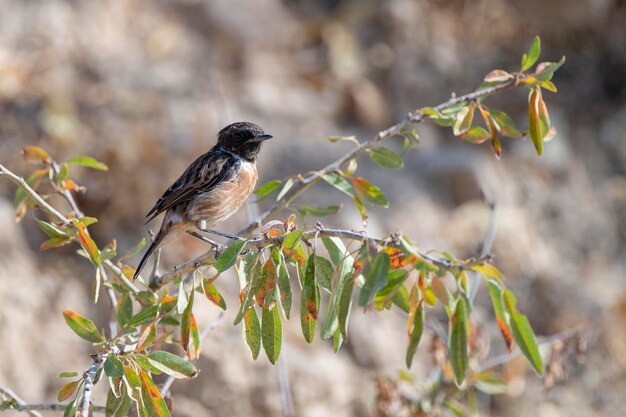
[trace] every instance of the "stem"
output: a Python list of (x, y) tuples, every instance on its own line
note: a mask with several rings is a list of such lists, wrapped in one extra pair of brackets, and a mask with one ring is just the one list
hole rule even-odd
[[(341, 166), (368, 150), (383, 142), (388, 140), (401, 133), (406, 126), (419, 123), (428, 117), (418, 110), (411, 113), (402, 120), (385, 130), (381, 131), (355, 148), (345, 154), (336, 161), (328, 165), (319, 171), (312, 173), (294, 184), (289, 193), (278, 201), (269, 209), (257, 217), (238, 233), (240, 235), (248, 235), (265, 222), (275, 213), (285, 208), (303, 192), (318, 181), (322, 176), (339, 170)], [(479, 90), (462, 96), (452, 98), (447, 101), (436, 106), (434, 109), (440, 112), (451, 106), (462, 102), (471, 101), (509, 89), (513, 88), (519, 85), (523, 76), (521, 75), (497, 85)]]
[(89, 408), (92, 401), (93, 390), (94, 382), (97, 372), (103, 364), (104, 355), (96, 353), (91, 355), (93, 359), (93, 363), (89, 369), (85, 374), (85, 379), (83, 391), (83, 395), (79, 406), (77, 409), (75, 416), (89, 416)]
[[(373, 237), (357, 231), (338, 229), (328, 229), (321, 227), (303, 232), (302, 239), (306, 241), (318, 237), (336, 237), (356, 241), (370, 241), (375, 243), (400, 249), (401, 245), (398, 241), (398, 236), (383, 238)], [(181, 275), (192, 271), (206, 265), (211, 265), (215, 260), (215, 252), (212, 251), (175, 267), (170, 271), (162, 275), (158, 276), (151, 282), (150, 287), (155, 290), (171, 282)], [(475, 265), (480, 265), (490, 260), (490, 255), (483, 256), (475, 259), (471, 259), (463, 263), (455, 263), (449, 260), (437, 258), (422, 252), (418, 252), (418, 255), (427, 261), (443, 269), (451, 271), (463, 270)], [(285, 236), (263, 236), (261, 235), (247, 240), (242, 249), (242, 251), (253, 248), (260, 248), (272, 245), (273, 246), (280, 245)], [(220, 245), (217, 250), (222, 250), (227, 245)]]

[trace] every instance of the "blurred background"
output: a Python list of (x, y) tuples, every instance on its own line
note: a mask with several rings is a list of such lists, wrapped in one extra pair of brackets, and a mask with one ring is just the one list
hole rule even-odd
[[(622, 0), (374, 0), (120, 1), (1, 0), (0, 7), (0, 162), (23, 176), (33, 170), (18, 155), (24, 145), (41, 145), (59, 160), (86, 153), (109, 165), (109, 173), (75, 168), (69, 174), (89, 191), (77, 197), (83, 210), (100, 221), (89, 229), (100, 246), (116, 238), (120, 254), (130, 249), (158, 223), (143, 226), (144, 214), (193, 159), (213, 145), (216, 132), (227, 123), (243, 120), (255, 121), (276, 137), (261, 150), (259, 183), (322, 167), (350, 149), (350, 143), (328, 143), (328, 135), (354, 135), (363, 140), (418, 107), (434, 105), (475, 88), (491, 68), (515, 69), (535, 34), (542, 36), (542, 60), (568, 59), (554, 79), (559, 94), (544, 93), (558, 136), (544, 147), (544, 156), (538, 158), (528, 140), (505, 140), (502, 161), (495, 160), (488, 145), (474, 146), (455, 139), (450, 131), (428, 124), (418, 126), (422, 144), (407, 155), (403, 171), (384, 170), (361, 157), (358, 172), (382, 188), (391, 202), (389, 209), (371, 208), (367, 232), (380, 236), (400, 229), (426, 249), (448, 250), (458, 256), (473, 256), (479, 251), (490, 215), (482, 191), (499, 204), (498, 231), (492, 252), (538, 334), (546, 336), (582, 325), (592, 333), (586, 357), (564, 361), (561, 377), (547, 385), (533, 375), (523, 361), (513, 361), (505, 369), (509, 393), (491, 398), (479, 397), (483, 416), (622, 416), (626, 403), (626, 86), (626, 2)], [(15, 187), (6, 180), (0, 183), (0, 386), (12, 388), (28, 402), (54, 401), (61, 382), (53, 377), (62, 370), (87, 370), (90, 350), (64, 324), (60, 311), (70, 308), (106, 326), (110, 309), (104, 296), (96, 306), (90, 302), (91, 267), (70, 249), (40, 253), (38, 248), (44, 237), (30, 216), (16, 225), (11, 202)], [(376, 397), (382, 378), (396, 379), (404, 368), (405, 318), (397, 314), (354, 311), (349, 343), (336, 355), (328, 342), (304, 343), (297, 319), (285, 328), (283, 351), (297, 416), (377, 416)], [(262, 356), (254, 363), (245, 349), (240, 328), (231, 326), (237, 298), (236, 277), (228, 275), (217, 282), (229, 305), (226, 317), (205, 341), (198, 380), (173, 384), (175, 416), (281, 416), (282, 412), (277, 370)], [(317, 206), (345, 202), (343, 210), (323, 223), (346, 228), (363, 228), (357, 211), (342, 194), (321, 183), (300, 201)], [(487, 103), (508, 112), (525, 129), (526, 91), (519, 90), (488, 99)], [(171, 266), (207, 249), (196, 239), (182, 239), (164, 249), (164, 266)], [(246, 223), (248, 214), (269, 206), (271, 198), (234, 215), (221, 229), (234, 233)], [(411, 374), (425, 376), (432, 365), (431, 343), (425, 338)], [(475, 317), (493, 323), (486, 288), (481, 288)], [(196, 308), (201, 329), (217, 317), (218, 310), (207, 303)], [(488, 356), (503, 352), (502, 342), (495, 337)], [(101, 385), (95, 403), (105, 403)]]

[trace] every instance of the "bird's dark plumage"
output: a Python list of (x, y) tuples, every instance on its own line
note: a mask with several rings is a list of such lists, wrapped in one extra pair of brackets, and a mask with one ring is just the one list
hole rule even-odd
[(134, 279), (138, 276), (150, 256), (164, 241), (165, 237), (173, 230), (183, 231), (192, 229), (200, 221), (206, 221), (207, 225), (211, 226), (224, 220), (234, 213), (243, 204), (254, 187), (257, 180), (256, 161), (262, 142), (272, 137), (257, 125), (249, 122), (239, 122), (227, 126), (218, 133), (218, 142), (211, 150), (195, 160), (185, 171), (163, 194), (148, 213), (147, 223), (162, 213), (166, 213), (160, 230), (141, 260), (135, 272)]

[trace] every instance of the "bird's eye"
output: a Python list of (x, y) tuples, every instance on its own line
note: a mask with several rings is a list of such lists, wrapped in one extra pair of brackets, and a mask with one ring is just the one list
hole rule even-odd
[(240, 132), (239, 132), (235, 134), (236, 139), (241, 140), (243, 137), (242, 133)]

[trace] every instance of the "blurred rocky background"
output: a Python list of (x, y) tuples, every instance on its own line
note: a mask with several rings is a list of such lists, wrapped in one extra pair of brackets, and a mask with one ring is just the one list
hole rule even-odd
[[(383, 189), (392, 203), (388, 209), (370, 209), (369, 233), (381, 235), (400, 229), (419, 241), (423, 249), (448, 250), (461, 257), (477, 254), (490, 216), (483, 194), (499, 203), (498, 232), (492, 253), (539, 335), (549, 335), (581, 325), (593, 334), (585, 360), (567, 364), (562, 379), (547, 387), (521, 362), (508, 364), (509, 393), (492, 398), (479, 397), (483, 416), (622, 416), (626, 403), (626, 101), (626, 4), (623, 0), (387, 0), (323, 0), (119, 1), (1, 0), (0, 5), (0, 162), (24, 176), (30, 168), (18, 156), (24, 145), (41, 145), (58, 159), (89, 153), (110, 166), (109, 173), (73, 168), (73, 177), (89, 191), (77, 197), (85, 212), (100, 219), (91, 229), (100, 245), (116, 237), (120, 254), (133, 247), (152, 225), (143, 226), (144, 213), (193, 158), (213, 145), (215, 133), (230, 121), (255, 121), (276, 137), (264, 147), (260, 161), (261, 182), (321, 167), (348, 149), (349, 143), (329, 144), (327, 136), (353, 133), (363, 140), (418, 107), (433, 105), (474, 88), (491, 68), (515, 69), (535, 33), (543, 38), (542, 60), (568, 59), (554, 79), (560, 93), (545, 95), (558, 134), (538, 158), (527, 140), (505, 140), (502, 161), (495, 161), (488, 147), (462, 143), (448, 131), (427, 123), (418, 128), (423, 143), (408, 155), (402, 172), (383, 170), (361, 157), (358, 171)], [(44, 238), (29, 216), (16, 226), (10, 202), (15, 188), (8, 181), (0, 181), (0, 386), (12, 388), (28, 402), (54, 401), (61, 382), (53, 377), (61, 370), (87, 370), (90, 349), (64, 325), (60, 311), (68, 308), (94, 318), (105, 327), (109, 312), (105, 296), (96, 307), (90, 303), (91, 268), (70, 249), (40, 253), (38, 247)], [(285, 331), (284, 353), (297, 416), (375, 416), (376, 378), (395, 378), (404, 367), (405, 319), (398, 314), (354, 311), (349, 343), (336, 355), (328, 343), (305, 344), (295, 319)], [(231, 326), (237, 291), (236, 277), (219, 281), (230, 307), (225, 318), (205, 341), (198, 380), (174, 383), (175, 416), (282, 416), (277, 370), (263, 358), (254, 363), (247, 354), (238, 327)], [(343, 210), (324, 224), (362, 228), (356, 209), (339, 193), (321, 183), (301, 201), (316, 205), (345, 202)], [(492, 105), (507, 111), (524, 127), (526, 92), (517, 90), (488, 100)], [(206, 249), (198, 240), (183, 239), (163, 251), (168, 267)], [(413, 374), (425, 375), (432, 362), (428, 341), (422, 345)], [(248, 213), (243, 209), (221, 228), (232, 233), (246, 223)], [(215, 308), (207, 304), (197, 310), (201, 328), (218, 316)], [(482, 287), (476, 314), (490, 321), (491, 307)], [(490, 356), (503, 352), (502, 342), (495, 338)], [(105, 402), (100, 390), (95, 403)]]

